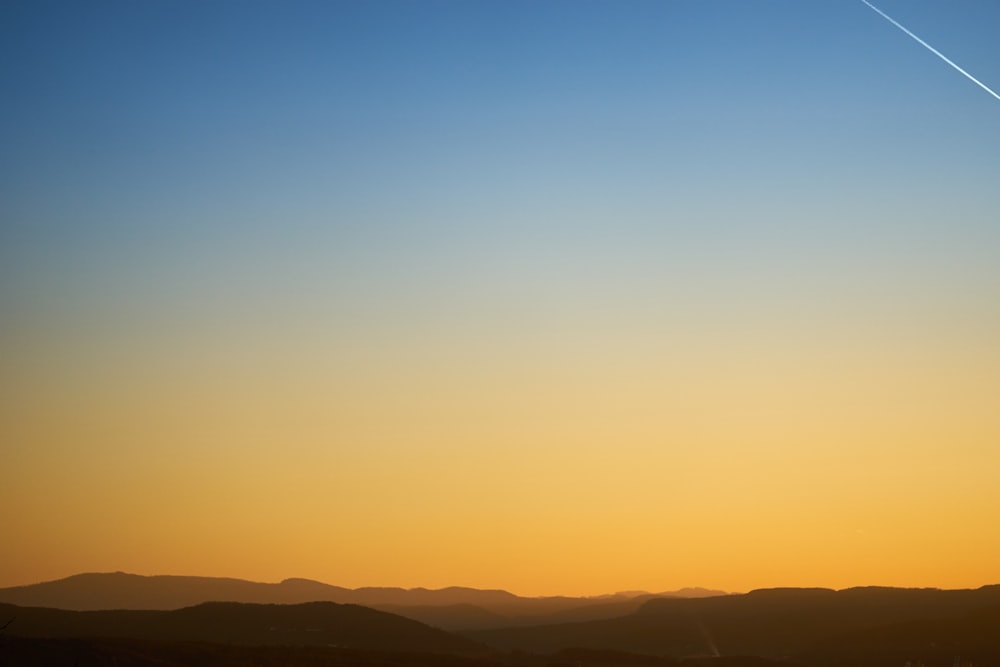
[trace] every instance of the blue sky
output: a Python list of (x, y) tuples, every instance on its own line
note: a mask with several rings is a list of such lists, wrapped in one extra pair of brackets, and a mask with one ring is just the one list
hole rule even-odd
[[(31, 309), (56, 307), (63, 299), (114, 311), (183, 309), (246, 292), (250, 308), (328, 297), (377, 304), (397, 299), (426, 305), (457, 280), (473, 292), (495, 283), (518, 284), (527, 298), (556, 272), (564, 276), (563, 298), (585, 277), (610, 283), (609, 300), (670, 278), (663, 267), (680, 267), (681, 280), (770, 293), (855, 280), (863, 291), (949, 284), (954, 291), (994, 285), (998, 103), (859, 2), (773, 2), (373, 3), (7, 3), (3, 10), (4, 155), (2, 159), (6, 298)], [(988, 2), (890, 2), (882, 8), (989, 85), (996, 85), (998, 7)]]
[[(843, 218), (865, 216), (886, 192), (903, 210), (922, 194), (957, 205), (968, 196), (977, 212), (995, 176), (995, 101), (858, 2), (772, 2), (550, 3), (294, 3), (291, 8), (267, 3), (9, 3), (4, 7), (5, 173), (8, 238), (51, 249), (97, 246), (99, 254), (133, 241), (140, 253), (232, 235), (248, 240), (289, 225), (304, 234), (366, 234), (364, 217), (379, 217), (396, 234), (432, 237), (453, 219), (459, 227), (518, 226), (504, 207), (551, 217), (555, 205), (569, 219), (603, 207), (636, 211), (630, 222), (709, 202), (744, 201), (746, 214), (780, 200), (803, 214), (835, 205)], [(906, 3), (883, 8), (987, 83), (995, 80), (997, 10), (988, 2)], [(667, 224), (671, 232), (698, 235), (697, 225)], [(730, 223), (753, 215), (723, 211)]]

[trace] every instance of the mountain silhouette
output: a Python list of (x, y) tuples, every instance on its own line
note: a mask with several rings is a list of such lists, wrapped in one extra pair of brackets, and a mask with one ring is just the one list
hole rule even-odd
[(441, 605), (378, 605), (380, 610), (417, 620), (430, 626), (450, 631), (464, 631), (503, 627), (515, 624), (521, 617), (504, 615), (479, 606), (467, 604)]
[[(394, 665), (450, 665), (454, 667), (608, 667), (634, 665), (673, 667), (838, 667), (899, 667), (907, 663), (935, 667), (1000, 664), (1000, 585), (970, 590), (872, 588), (831, 589), (764, 589), (745, 594), (698, 598), (637, 598), (638, 609), (614, 618), (450, 633), (392, 614), (359, 606), (322, 602), (288, 605), (212, 602), (175, 610), (127, 610), (73, 611), (0, 604), (0, 625), (11, 621), (0, 634), (0, 664), (191, 665), (205, 664)], [(483, 623), (498, 620), (494, 613), (461, 605), (422, 606), (424, 614), (480, 615)], [(311, 654), (294, 647), (316, 649)], [(615, 609), (619, 602), (604, 603)]]
[[(618, 618), (571, 623), (472, 631), (463, 634), (499, 649), (549, 653), (570, 647), (619, 650), (671, 656), (754, 655), (778, 660), (806, 654), (816, 661), (812, 650), (822, 652), (840, 637), (855, 637), (851, 633), (879, 632), (890, 626), (912, 622), (948, 623), (985, 610), (1000, 608), (1000, 586), (989, 586), (973, 590), (859, 588), (836, 591), (828, 589), (765, 589), (744, 594), (692, 599), (657, 598), (646, 601), (636, 612)], [(912, 643), (918, 639), (917, 633), (907, 638)], [(1000, 625), (994, 633), (1000, 643)]]
[(211, 601), (219, 601), (291, 604), (316, 601), (350, 602), (350, 590), (304, 579), (289, 579), (277, 584), (258, 583), (234, 578), (194, 577), (166, 575), (148, 577), (117, 572), (77, 574), (63, 579), (35, 584), (0, 589), (0, 601), (12, 604), (83, 611), (109, 609), (177, 609)]
[[(652, 595), (636, 592), (585, 598), (561, 596), (531, 598), (518, 596), (503, 590), (485, 590), (463, 587), (450, 587), (441, 589), (377, 587), (351, 589), (302, 578), (291, 578), (278, 583), (263, 583), (231, 578), (197, 577), (168, 575), (146, 576), (118, 572), (80, 574), (53, 581), (0, 589), (0, 603), (83, 611), (114, 609), (168, 610), (194, 606), (204, 602), (223, 601), (268, 604), (295, 604), (318, 601), (354, 604), (385, 610), (449, 630), (461, 630), (614, 617), (632, 612)], [(668, 595), (681, 594), (699, 596), (723, 592), (703, 589), (685, 589)]]
[(928, 665), (953, 665), (957, 656), (961, 664), (1000, 665), (1000, 606), (978, 610), (954, 617), (916, 620), (846, 633), (820, 642), (799, 653), (796, 658), (802, 662), (817, 667), (836, 667), (840, 665), (851, 665), (855, 667), (874, 667), (885, 665), (923, 664)]
[(484, 654), (485, 648), (474, 641), (433, 628), (410, 619), (360, 606), (321, 602), (287, 605), (212, 602), (175, 610), (126, 610), (74, 611), (0, 604), (0, 618), (14, 619), (4, 632), (6, 636), (36, 638), (113, 638), (146, 640), (206, 642), (239, 645), (333, 646), (352, 649), (406, 651), (467, 654)]

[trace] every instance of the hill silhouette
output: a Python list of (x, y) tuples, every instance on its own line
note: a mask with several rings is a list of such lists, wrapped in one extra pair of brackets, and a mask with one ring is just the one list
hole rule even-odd
[(650, 594), (643, 594), (631, 599), (608, 601), (598, 600), (589, 600), (576, 605), (543, 612), (506, 605), (498, 606), (505, 614), (475, 605), (432, 605), (416, 606), (394, 605), (376, 605), (379, 609), (418, 620), (432, 626), (452, 631), (465, 631), (507, 627), (521, 627), (615, 618), (635, 612), (647, 601), (655, 597)]
[(635, 612), (610, 619), (465, 632), (462, 637), (398, 616), (359, 606), (320, 602), (292, 605), (270, 605), (218, 602), (170, 611), (148, 610), (71, 611), (0, 604), (0, 619), (14, 619), (0, 637), (0, 664), (48, 664), (68, 662), (56, 657), (71, 655), (78, 664), (154, 665), (188, 664), (423, 665), (542, 667), (657, 665), (664, 667), (837, 667), (899, 667), (906, 664), (951, 667), (959, 657), (961, 666), (1000, 664), (1000, 585), (971, 590), (860, 588), (837, 591), (826, 589), (767, 589), (740, 595), (695, 599), (648, 599)]
[[(1000, 585), (971, 590), (860, 588), (837, 591), (826, 589), (767, 589), (745, 594), (696, 599), (651, 599), (634, 613), (613, 619), (467, 632), (463, 634), (500, 649), (550, 653), (568, 647), (624, 650), (650, 654), (679, 656), (752, 655), (774, 659), (807, 656), (817, 665), (816, 658), (834, 645), (859, 647), (862, 637), (879, 637), (891, 627), (912, 622), (961, 625), (970, 614), (984, 613), (991, 620), (988, 610), (1000, 607)], [(906, 637), (906, 646), (917, 644), (919, 632)], [(1000, 625), (993, 630), (1000, 643)], [(978, 644), (981, 651), (996, 644)]]
[(195, 577), (166, 575), (149, 577), (117, 572), (113, 573), (86, 573), (48, 582), (0, 589), (0, 602), (25, 606), (45, 607), (80, 611), (110, 609), (177, 609), (211, 601), (219, 601), (291, 604), (316, 601), (350, 602), (350, 590), (304, 579), (289, 579), (277, 584), (260, 583), (231, 578)]
[(521, 617), (504, 615), (479, 606), (467, 604), (443, 605), (411, 605), (378, 605), (380, 610), (417, 620), (430, 626), (450, 631), (461, 631), (476, 630), (509, 626), (516, 623)]
[(818, 667), (836, 667), (841, 664), (856, 667), (876, 667), (880, 665), (901, 665), (922, 663), (926, 665), (953, 665), (956, 657), (961, 657), (960, 664), (1000, 665), (1000, 607), (993, 607), (950, 618), (924, 619), (866, 629), (845, 634), (822, 641), (802, 652), (796, 657), (804, 663)]
[(213, 602), (171, 611), (134, 610), (74, 611), (0, 604), (0, 618), (14, 619), (4, 632), (7, 637), (50, 638), (111, 638), (171, 641), (206, 642), (240, 645), (334, 646), (353, 649), (409, 651), (482, 655), (487, 650), (478, 643), (425, 625), (413, 620), (360, 606), (321, 602), (292, 605), (269, 605), (223, 602)]
[[(649, 593), (633, 592), (586, 598), (560, 596), (531, 598), (518, 596), (503, 590), (485, 590), (462, 587), (450, 587), (441, 589), (377, 587), (351, 589), (302, 578), (291, 578), (278, 583), (263, 583), (231, 578), (195, 577), (168, 575), (146, 576), (117, 572), (79, 574), (58, 580), (0, 589), (0, 602), (18, 605), (83, 611), (117, 609), (171, 610), (217, 601), (269, 604), (295, 604), (318, 601), (360, 605), (384, 610), (450, 630), (559, 622), (619, 616), (637, 609), (640, 603), (653, 597)], [(684, 589), (678, 592), (660, 594), (700, 596), (724, 593), (702, 589)]]
[(658, 599), (649, 601), (640, 609), (639, 614), (678, 622), (685, 618), (693, 619), (707, 631), (720, 653), (783, 656), (796, 654), (816, 642), (829, 637), (913, 620), (955, 618), (980, 609), (1000, 605), (1000, 586), (988, 586), (972, 590), (906, 589), (879, 587), (861, 587), (836, 591), (828, 589), (763, 589), (742, 595), (689, 601), (687, 605), (678, 605), (679, 600)]

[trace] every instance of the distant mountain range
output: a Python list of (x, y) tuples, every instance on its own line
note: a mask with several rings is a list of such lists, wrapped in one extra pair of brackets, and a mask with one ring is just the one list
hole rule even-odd
[[(144, 576), (117, 572), (81, 574), (49, 582), (0, 589), (0, 603), (81, 611), (118, 609), (172, 610), (217, 601), (269, 604), (293, 604), (320, 601), (362, 605), (394, 613), (449, 630), (461, 630), (533, 624), (545, 624), (619, 616), (636, 610), (655, 595), (636, 592), (585, 598), (567, 597), (521, 597), (505, 591), (454, 587), (434, 590), (372, 587), (355, 589), (344, 588), (306, 579), (287, 579), (279, 583), (262, 583), (230, 578), (174, 576)], [(725, 595), (723, 591), (689, 588), (657, 595), (687, 597)]]
[(902, 666), (909, 659), (915, 666), (921, 657), (934, 651), (970, 656), (972, 651), (1000, 665), (1000, 586), (988, 586), (973, 590), (858, 588), (837, 591), (826, 589), (765, 589), (744, 594), (695, 599), (650, 599), (634, 613), (616, 618), (582, 622), (465, 632), (467, 636), (499, 649), (549, 653), (568, 646), (622, 650), (655, 655), (752, 655), (775, 659), (787, 659), (811, 665), (864, 665), (869, 654), (883, 652), (900, 659), (879, 664)]
[[(367, 589), (353, 591), (301, 579), (266, 585), (237, 580), (117, 575), (83, 575), (40, 585), (0, 590), (0, 600), (17, 596), (21, 606), (0, 603), (0, 664), (146, 665), (261, 664), (490, 667), (552, 667), (638, 665), (728, 667), (871, 667), (1000, 665), (1000, 585), (964, 590), (878, 588), (828, 589), (765, 589), (744, 594), (689, 598), (642, 595), (595, 598), (520, 598), (504, 591)], [(48, 603), (102, 605), (124, 600), (172, 605), (192, 596), (259, 596), (267, 593), (285, 603), (207, 602), (175, 610), (132, 609), (77, 611), (28, 606)], [(352, 604), (329, 602), (290, 603), (318, 592), (395, 602), (400, 615)], [(464, 632), (447, 632), (412, 619), (419, 615), (438, 625), (465, 624)], [(424, 603), (398, 605), (399, 600)]]

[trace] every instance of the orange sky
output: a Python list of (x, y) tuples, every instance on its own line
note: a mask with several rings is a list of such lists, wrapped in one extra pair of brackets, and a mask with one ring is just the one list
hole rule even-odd
[(877, 330), (877, 324), (769, 322), (737, 334), (706, 320), (678, 327), (656, 324), (642, 334), (616, 321), (560, 338), (560, 322), (540, 318), (524, 340), (480, 322), (477, 331), (430, 336), (411, 325), (390, 351), (379, 340), (358, 336), (349, 355), (302, 336), (280, 353), (273, 345), (280, 330), (242, 334), (242, 350), (231, 346), (235, 332), (206, 333), (187, 343), (175, 330), (145, 331), (141, 349), (122, 339), (81, 341), (23, 336), (19, 356), (7, 362), (3, 417), (8, 439), (4, 485), (5, 556), (1, 585), (21, 584), (90, 570), (219, 575), (271, 581), (298, 575), (352, 587), (366, 585), (503, 587), (522, 594), (589, 594), (628, 589), (664, 590), (693, 584), (735, 591), (778, 585), (886, 585), (966, 587), (995, 582), (1000, 533), (992, 519), (1000, 506), (997, 392), (1000, 358), (985, 340), (978, 348), (951, 345), (949, 326)]

